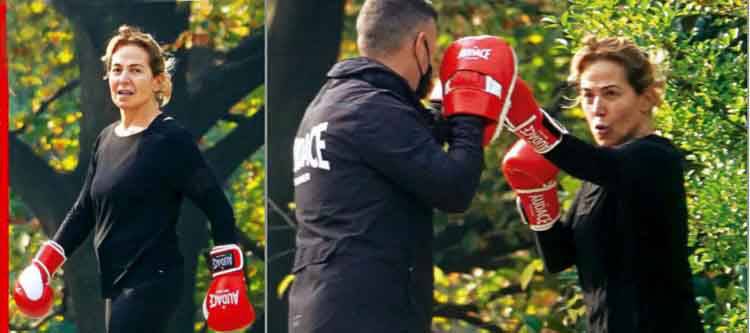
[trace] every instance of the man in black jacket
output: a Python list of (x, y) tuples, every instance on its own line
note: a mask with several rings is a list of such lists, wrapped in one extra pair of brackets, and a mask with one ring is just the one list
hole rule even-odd
[(482, 134), (486, 120), (476, 116), (459, 115), (448, 118), (451, 135), (447, 152), (432, 133), (433, 117), (419, 101), (425, 97), (431, 77), (431, 57), (436, 49), (437, 13), (426, 0), (369, 0), (364, 3), (357, 21), (358, 45), (362, 57), (341, 61), (328, 72), (328, 80), (308, 108), (298, 130), (294, 145), (294, 173), (296, 216), (299, 224), (296, 239), (297, 248), (293, 270), (295, 277), (290, 293), (289, 332), (426, 332), (430, 330), (433, 285), (432, 252), (432, 217), (434, 208), (449, 212), (460, 212), (467, 209), (476, 190), (483, 165)]

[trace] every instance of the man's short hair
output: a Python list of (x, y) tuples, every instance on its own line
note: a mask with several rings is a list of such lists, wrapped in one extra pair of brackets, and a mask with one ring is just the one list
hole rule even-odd
[(366, 0), (362, 6), (357, 19), (356, 28), (358, 36), (357, 44), (362, 54), (381, 55), (399, 50), (405, 37), (412, 37), (416, 31), (417, 27), (431, 19), (437, 24), (437, 13), (429, 0)]

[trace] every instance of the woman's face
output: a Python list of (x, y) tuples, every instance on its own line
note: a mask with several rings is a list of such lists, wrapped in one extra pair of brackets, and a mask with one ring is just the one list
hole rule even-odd
[(597, 144), (601, 146), (615, 146), (647, 134), (650, 129), (650, 114), (652, 105), (647, 97), (645, 92), (639, 96), (627, 81), (624, 67), (616, 62), (605, 60), (596, 60), (585, 67), (580, 78), (580, 90), (583, 110), (591, 132)]
[(150, 103), (155, 103), (155, 93), (159, 88), (158, 80), (154, 77), (149, 65), (149, 57), (146, 51), (140, 47), (135, 45), (124, 45), (117, 49), (112, 56), (108, 75), (108, 79), (111, 97), (114, 104), (119, 108), (123, 110), (136, 110)]

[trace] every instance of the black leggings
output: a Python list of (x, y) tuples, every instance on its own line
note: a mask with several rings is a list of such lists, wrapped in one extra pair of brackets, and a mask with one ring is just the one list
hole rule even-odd
[(111, 297), (105, 300), (105, 320), (107, 333), (163, 333), (180, 303), (183, 283), (182, 268), (166, 270), (158, 270), (146, 280), (142, 280), (136, 283), (127, 283)]

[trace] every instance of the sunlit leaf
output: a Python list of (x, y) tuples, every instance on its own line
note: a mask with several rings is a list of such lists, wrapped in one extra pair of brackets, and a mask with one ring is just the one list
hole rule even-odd
[(286, 275), (279, 284), (277, 288), (277, 296), (278, 298), (282, 298), (284, 294), (295, 278), (295, 276), (290, 274), (291, 275)]

